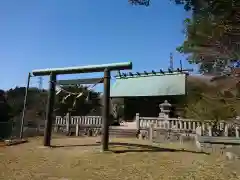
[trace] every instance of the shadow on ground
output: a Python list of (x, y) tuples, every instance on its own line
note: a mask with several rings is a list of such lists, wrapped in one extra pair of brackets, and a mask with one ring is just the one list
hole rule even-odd
[[(159, 147), (155, 146), (139, 144), (128, 143), (112, 142), (113, 143), (109, 143), (111, 152), (120, 154), (121, 153), (139, 152), (183, 152), (200, 154), (204, 154), (209, 155), (210, 153), (196, 151), (192, 151), (184, 149), (180, 149), (164, 148)], [(95, 147), (100, 146), (100, 142), (99, 142), (95, 144), (71, 145), (61, 145), (51, 146), (52, 148), (56, 148), (73, 147)], [(114, 150), (114, 148), (118, 148), (116, 147), (120, 147), (124, 149), (118, 150)]]
[(83, 144), (79, 145), (52, 145), (51, 148), (61, 148), (74, 147), (88, 147), (101, 146), (98, 144)]
[[(115, 153), (120, 153), (137, 152), (184, 152), (200, 154), (205, 154), (209, 155), (209, 153), (204, 152), (192, 151), (184, 149), (177, 149), (167, 148), (163, 148), (155, 146), (147, 145), (138, 144), (128, 143), (110, 143), (110, 145), (123, 146), (127, 147), (125, 148), (127, 149), (119, 150), (110, 150)], [(135, 148), (139, 148), (140, 149), (135, 149)]]

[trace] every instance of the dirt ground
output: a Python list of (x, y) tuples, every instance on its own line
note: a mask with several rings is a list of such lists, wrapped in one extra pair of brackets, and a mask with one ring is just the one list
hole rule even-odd
[(178, 144), (162, 144), (159, 146), (151, 146), (145, 141), (133, 139), (111, 139), (110, 151), (106, 153), (100, 152), (100, 145), (96, 142), (100, 138), (79, 138), (59, 137), (52, 140), (53, 148), (46, 148), (42, 146), (42, 138), (31, 138), (28, 143), (14, 146), (4, 147), (0, 147), (0, 179), (7, 180), (64, 180), (130, 180), (171, 180), (176, 179), (183, 180), (192, 179), (196, 180), (201, 179), (211, 180), (240, 179), (240, 163), (238, 160), (232, 161), (227, 161), (221, 154), (212, 154), (210, 155), (194, 151), (191, 147), (183, 147)]

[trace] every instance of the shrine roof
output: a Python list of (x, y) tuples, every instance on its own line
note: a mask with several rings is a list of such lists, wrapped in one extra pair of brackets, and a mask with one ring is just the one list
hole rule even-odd
[(185, 95), (186, 91), (186, 74), (184, 73), (173, 73), (169, 74), (155, 74), (143, 76), (138, 76), (128, 77), (130, 76), (118, 78), (117, 77), (116, 81), (111, 88), (110, 95), (112, 97), (136, 97), (140, 96), (144, 97), (151, 96), (168, 96), (181, 95)]

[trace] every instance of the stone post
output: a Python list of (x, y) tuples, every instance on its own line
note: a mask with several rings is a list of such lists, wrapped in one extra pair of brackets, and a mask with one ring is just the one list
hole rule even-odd
[(235, 128), (236, 134), (236, 138), (239, 138), (240, 137), (239, 134), (239, 127), (237, 127)]
[(135, 116), (136, 124), (137, 131), (140, 131), (140, 114), (138, 113), (136, 113), (136, 118)]
[(209, 136), (212, 136), (212, 128), (209, 124), (208, 128), (208, 132)]
[(71, 118), (70, 113), (67, 113), (66, 122), (66, 130), (68, 134), (70, 130), (70, 124)]
[(224, 136), (228, 137), (228, 124), (225, 124), (224, 135)]
[(77, 118), (76, 123), (76, 136), (79, 136), (79, 118)]
[(149, 140), (152, 141), (153, 139), (154, 129), (154, 125), (155, 124), (151, 123), (149, 129)]

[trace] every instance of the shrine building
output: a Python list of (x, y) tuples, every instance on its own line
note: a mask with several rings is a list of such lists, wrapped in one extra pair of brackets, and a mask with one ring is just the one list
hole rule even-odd
[(133, 120), (137, 112), (142, 116), (149, 117), (156, 117), (159, 115), (160, 111), (159, 105), (163, 103), (166, 99), (171, 105), (171, 111), (170, 116), (175, 117), (182, 111), (181, 103), (186, 99), (186, 79), (188, 75), (188, 71), (179, 70), (174, 71), (170, 70), (166, 72), (160, 70), (160, 72), (153, 72), (133, 73), (120, 73), (116, 76), (116, 80), (111, 87), (110, 95), (112, 99), (117, 98), (123, 99), (124, 109), (124, 120)]

